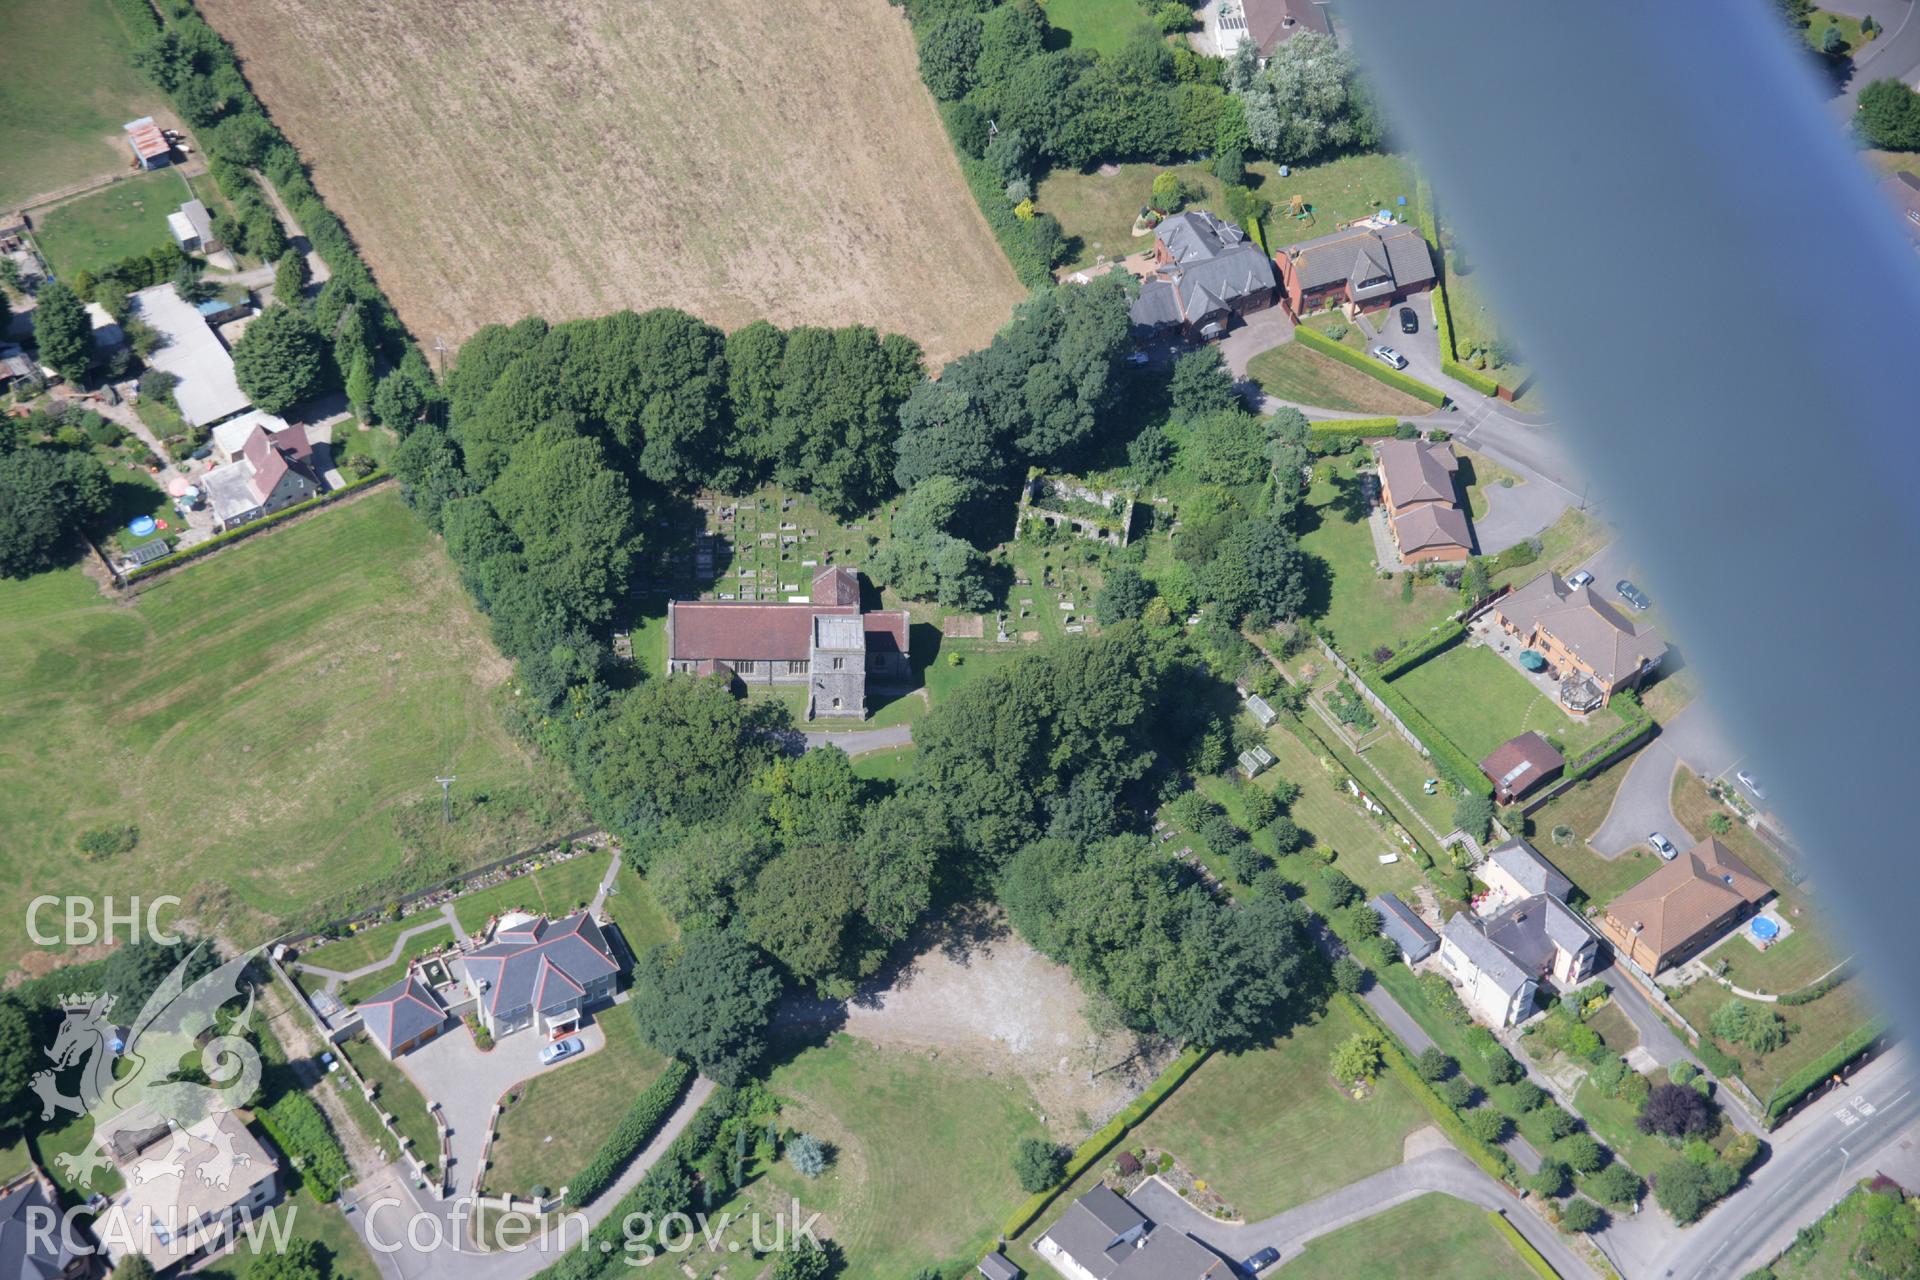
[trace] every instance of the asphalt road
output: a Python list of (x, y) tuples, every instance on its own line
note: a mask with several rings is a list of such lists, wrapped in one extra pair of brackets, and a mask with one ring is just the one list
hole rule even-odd
[(1904, 1052), (1896, 1051), (1861, 1070), (1847, 1085), (1830, 1093), (1772, 1136), (1772, 1157), (1751, 1175), (1749, 1185), (1711, 1212), (1702, 1222), (1682, 1233), (1677, 1245), (1651, 1269), (1635, 1271), (1635, 1275), (1731, 1280), (1761, 1266), (1789, 1244), (1797, 1231), (1831, 1206), (1859, 1179), (1870, 1177), (1920, 1125), (1920, 1075)]
[(1707, 777), (1717, 777), (1738, 764), (1739, 756), (1725, 738), (1702, 701), (1696, 700), (1662, 726), (1661, 733), (1635, 756), (1605, 820), (1588, 842), (1600, 853), (1611, 858), (1644, 841), (1651, 832), (1660, 831), (1684, 851), (1691, 841), (1672, 813), (1670, 802), (1674, 771), (1681, 764)]
[(1914, 21), (1914, 4), (1901, 0), (1842, 0), (1823, 6), (1856, 17), (1871, 11), (1888, 33), (1869, 42), (1856, 59), (1853, 72), (1843, 90), (1834, 100), (1834, 109), (1843, 119), (1850, 118), (1857, 107), (1859, 93), (1874, 80), (1892, 78), (1912, 86), (1920, 76), (1920, 21)]

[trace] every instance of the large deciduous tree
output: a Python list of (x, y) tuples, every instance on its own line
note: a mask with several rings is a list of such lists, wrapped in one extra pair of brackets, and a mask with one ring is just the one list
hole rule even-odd
[(728, 930), (701, 930), (650, 950), (635, 967), (632, 1006), (642, 1037), (658, 1051), (691, 1062), (704, 1075), (723, 1085), (737, 1084), (757, 1063), (765, 1050), (765, 1031), (782, 986), (776, 973), (752, 944)]
[(322, 335), (305, 313), (293, 307), (272, 307), (254, 319), (233, 349), (234, 377), (257, 408), (279, 415), (329, 389), (335, 381), (331, 352)]
[(40, 289), (32, 316), (35, 340), (41, 363), (54, 369), (64, 378), (77, 382), (85, 376), (93, 356), (91, 323), (80, 298), (64, 284), (54, 282)]
[(23, 577), (53, 567), (69, 543), (106, 510), (109, 481), (102, 465), (88, 454), (36, 448), (19, 448), (0, 454), (0, 577)]

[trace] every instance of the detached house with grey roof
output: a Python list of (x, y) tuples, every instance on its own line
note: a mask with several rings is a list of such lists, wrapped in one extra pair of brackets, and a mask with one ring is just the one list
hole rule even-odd
[(437, 1037), (448, 1021), (448, 1010), (435, 993), (411, 971), (404, 978), (355, 1007), (366, 1034), (388, 1058), (396, 1058)]
[(1234, 317), (1270, 308), (1275, 299), (1277, 282), (1272, 259), (1237, 226), (1205, 211), (1194, 210), (1167, 217), (1156, 230), (1153, 263), (1129, 312), (1135, 337), (1144, 338), (1176, 328), (1197, 339), (1223, 336)]
[(1276, 257), (1282, 295), (1295, 317), (1331, 306), (1352, 305), (1363, 311), (1379, 310), (1432, 287), (1436, 275), (1429, 246), (1416, 228), (1401, 223), (1378, 226), (1357, 224), (1336, 232), (1285, 247)]
[(1496, 849), (1476, 869), (1476, 875), (1488, 888), (1471, 910), (1451, 917), (1442, 932), (1440, 958), (1447, 973), (1460, 987), (1463, 1000), (1481, 1017), (1496, 1027), (1521, 1022), (1533, 1012), (1535, 993), (1546, 983), (1563, 990), (1576, 986), (1593, 972), (1599, 956), (1599, 938), (1565, 900), (1574, 887), (1568, 878), (1523, 839), (1513, 839)]
[(580, 911), (559, 921), (516, 913), (500, 919), (489, 942), (465, 954), (459, 961), (466, 985), (476, 1000), (475, 1014), (495, 1038), (532, 1026), (545, 1033), (556, 1034), (577, 1027), (585, 1010), (612, 999), (620, 967), (604, 934), (588, 912)]
[(1052, 1227), (1034, 1243), (1034, 1249), (1068, 1280), (1234, 1280), (1234, 1268), (1194, 1238), (1169, 1225), (1156, 1226), (1132, 1204), (1102, 1183), (1075, 1200)]

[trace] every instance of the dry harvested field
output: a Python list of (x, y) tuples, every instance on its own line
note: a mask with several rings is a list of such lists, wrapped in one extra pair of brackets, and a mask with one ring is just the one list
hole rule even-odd
[(202, 11), (233, 43), (258, 94), (313, 167), (316, 185), (346, 223), (416, 337), (457, 343), (482, 325), (539, 314), (558, 319), (672, 304), (730, 328), (763, 317), (785, 324), (862, 322), (917, 338), (936, 362), (986, 343), (1022, 292), (967, 192), (930, 98), (920, 84), (906, 19), (883, 0), (520, 0), (449, 4), (418, 0), (203, 0)]

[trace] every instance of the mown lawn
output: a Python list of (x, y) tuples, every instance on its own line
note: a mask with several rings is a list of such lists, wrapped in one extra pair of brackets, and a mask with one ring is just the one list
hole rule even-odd
[(1336, 1046), (1363, 1029), (1357, 1017), (1335, 1008), (1264, 1047), (1235, 1054), (1214, 1054), (1126, 1140), (1130, 1150), (1145, 1146), (1168, 1151), (1251, 1221), (1305, 1202), (1400, 1162), (1404, 1137), (1428, 1122), (1428, 1115), (1396, 1077), (1382, 1076), (1370, 1097), (1356, 1102), (1334, 1082), (1328, 1066)]
[(629, 867), (623, 864), (606, 899), (604, 908), (611, 921), (619, 929), (636, 960), (656, 945), (673, 939), (678, 933), (677, 927), (658, 902), (646, 882)]
[(906, 746), (868, 752), (852, 758), (853, 771), (856, 775), (866, 780), (892, 783), (901, 782), (912, 775), (917, 767), (916, 747)]
[(15, 208), (33, 196), (93, 177), (125, 171), (131, 156), (123, 141), (122, 124), (165, 106), (164, 99), (132, 66), (133, 41), (110, 0), (67, 0), (58, 4), (19, 2), (5, 4), (5, 74), (0, 76), (0, 208)]
[[(1617, 857), (1604, 857), (1587, 842), (1603, 823), (1632, 762), (1630, 758), (1582, 781), (1528, 817), (1527, 835), (1536, 848), (1568, 876), (1590, 903), (1603, 904), (1659, 868), (1660, 860), (1643, 846), (1636, 846)], [(1566, 844), (1557, 842), (1553, 833), (1563, 826), (1572, 833)]]
[[(1399, 648), (1423, 638), (1458, 605), (1458, 595), (1434, 581), (1414, 585), (1411, 599), (1406, 599), (1399, 578), (1382, 579), (1375, 567), (1375, 550), (1353, 458), (1344, 457), (1331, 464), (1321, 464), (1301, 518), (1301, 547), (1322, 562), (1309, 586), (1307, 613), (1339, 649), (1359, 656), (1382, 644)], [(1316, 649), (1310, 650), (1309, 660), (1322, 661)]]
[(1302, 405), (1359, 414), (1416, 417), (1430, 411), (1429, 406), (1390, 387), (1379, 380), (1298, 343), (1288, 342), (1256, 355), (1248, 365), (1248, 374), (1272, 397)]
[[(104, 881), (123, 895), (177, 894), (202, 926), (241, 940), (265, 938), (278, 927), (348, 915), (574, 825), (577, 805), (555, 765), (533, 759), (504, 728), (493, 701), (509, 674), (444, 553), (391, 489), (382, 489), (253, 538), (161, 577), (129, 603), (106, 598), (78, 568), (0, 583), (0, 829), (9, 833), (0, 871), (0, 909), (19, 917), (33, 894), (93, 894)], [(72, 855), (79, 833), (107, 824), (138, 826), (139, 846), (103, 865)], [(443, 827), (437, 775), (456, 774), (453, 825)]]
[(561, 918), (589, 904), (609, 866), (609, 854), (599, 850), (586, 850), (563, 862), (557, 862), (454, 901), (455, 916), (464, 930), (476, 936), (490, 919), (515, 911)]
[(386, 958), (401, 934), (409, 929), (433, 923), (439, 912), (429, 911), (394, 921), (385, 921), (358, 930), (347, 937), (313, 946), (301, 953), (298, 963), (340, 972), (349, 972)]
[(1417, 707), (1470, 758), (1481, 759), (1511, 737), (1531, 729), (1557, 739), (1570, 756), (1617, 729), (1622, 723), (1613, 708), (1603, 708), (1578, 721), (1564, 714), (1551, 700), (1487, 646), (1460, 644), (1395, 678), (1393, 687)]
[(517, 1097), (501, 1116), (484, 1183), (489, 1193), (528, 1196), (536, 1185), (556, 1194), (584, 1169), (614, 1124), (666, 1065), (666, 1059), (641, 1041), (632, 1009), (625, 1005), (603, 1008), (594, 1018), (607, 1037), (605, 1047), (586, 1057), (542, 1071), (517, 1087)]
[(1138, 34), (1157, 36), (1158, 32), (1137, 0), (1049, 0), (1045, 10), (1048, 23), (1058, 38), (1073, 48), (1087, 48), (1103, 53), (1113, 53)]
[(1494, 575), (1494, 586), (1522, 584), (1550, 569), (1565, 576), (1606, 546), (1615, 535), (1608, 527), (1576, 508), (1570, 508), (1538, 535), (1542, 549), (1540, 558), (1535, 563), (1506, 569)]
[[(1583, 1080), (1574, 1094), (1574, 1108), (1586, 1120), (1594, 1135), (1614, 1151), (1615, 1155), (1643, 1177), (1654, 1172), (1668, 1159), (1679, 1150), (1659, 1136), (1641, 1133), (1637, 1126), (1638, 1105), (1606, 1096), (1591, 1080)], [(1664, 1066), (1648, 1077), (1653, 1085), (1669, 1083)]]
[(1022, 1138), (1046, 1136), (1030, 1091), (1014, 1077), (989, 1077), (955, 1057), (888, 1051), (839, 1033), (822, 1046), (806, 1049), (771, 1072), (770, 1087), (784, 1102), (780, 1125), (814, 1134), (835, 1149), (833, 1161), (818, 1179), (803, 1179), (782, 1161), (767, 1178), (777, 1192), (797, 1197), (806, 1212), (822, 1211), (824, 1228), (846, 1253), (845, 1280), (894, 1280), (923, 1266), (975, 1261), (991, 1245), (1006, 1214), (1024, 1198), (1012, 1171), (1012, 1155)]
[(414, 959), (429, 952), (453, 944), (455, 937), (451, 924), (444, 924), (407, 940), (397, 961), (379, 971), (343, 984), (338, 997), (347, 1005), (357, 1004), (399, 981), (405, 974)]
[(55, 272), (64, 278), (82, 270), (97, 272), (122, 258), (145, 253), (173, 242), (165, 218), (193, 195), (180, 173), (169, 168), (122, 181), (52, 208), (35, 220), (35, 240)]
[(1283, 1268), (1288, 1280), (1396, 1280), (1413, 1275), (1425, 1280), (1537, 1280), (1537, 1274), (1491, 1222), (1489, 1212), (1443, 1194), (1432, 1192), (1311, 1241), (1302, 1255)]
[[(288, 1237), (295, 1240), (310, 1240), (320, 1246), (328, 1280), (378, 1280), (381, 1274), (368, 1250), (338, 1204), (321, 1204), (304, 1188), (267, 1212), (289, 1220)], [(262, 1252), (272, 1253), (275, 1239), (264, 1223), (260, 1236), (263, 1250), (254, 1250), (243, 1232), (234, 1251), (223, 1255), (193, 1274), (210, 1280), (243, 1280), (252, 1272), (251, 1261)]]
[[(1286, 179), (1267, 161), (1248, 166), (1255, 192), (1275, 206), (1265, 221), (1270, 245), (1273, 249), (1338, 230), (1338, 225), (1386, 206), (1411, 221), (1416, 217), (1416, 190), (1410, 165), (1397, 155), (1367, 154), (1294, 169)], [(1191, 194), (1189, 206), (1220, 210), (1223, 190), (1206, 165), (1125, 164), (1113, 175), (1057, 169), (1040, 182), (1035, 194), (1036, 207), (1057, 217), (1070, 241), (1069, 269), (1090, 265), (1101, 257), (1118, 258), (1152, 247), (1152, 236), (1133, 237), (1130, 231), (1141, 207), (1147, 202), (1154, 177), (1165, 168), (1174, 171)], [(1064, 4), (1073, 9), (1120, 8), (1124, 0), (1053, 0), (1050, 16)], [(1287, 204), (1297, 192), (1314, 212), (1311, 220), (1297, 220), (1286, 215)], [(1397, 202), (1402, 195), (1409, 201), (1403, 209)]]

